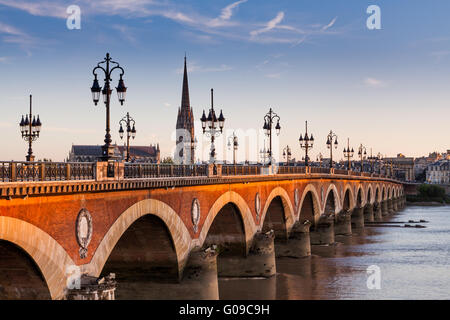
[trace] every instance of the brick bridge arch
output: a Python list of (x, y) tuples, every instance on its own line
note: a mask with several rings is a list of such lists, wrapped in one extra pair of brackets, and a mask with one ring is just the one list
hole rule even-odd
[(275, 198), (280, 197), (282, 202), (284, 217), (285, 229), (288, 234), (296, 220), (294, 208), (291, 202), (289, 195), (284, 188), (280, 187), (275, 187), (271, 192), (267, 198), (263, 209), (259, 226), (262, 231), (270, 206)]
[(309, 184), (304, 188), (301, 199), (298, 206), (297, 215), (296, 213), (297, 219), (301, 222), (305, 221), (303, 219), (308, 220), (310, 219), (305, 219), (301, 214), (306, 200), (305, 200), (309, 193), (311, 196), (312, 204), (312, 210), (313, 218), (310, 222), (313, 224), (317, 223), (321, 213), (321, 209), (320, 198), (316, 188), (313, 184)]
[(172, 240), (177, 258), (178, 268), (179, 274), (181, 274), (189, 255), (191, 247), (191, 237), (185, 225), (177, 213), (168, 205), (161, 201), (153, 199), (145, 199), (134, 204), (123, 212), (109, 229), (103, 238), (96, 250), (90, 263), (83, 266), (82, 271), (98, 276), (102, 273), (103, 268), (111, 253), (122, 236), (130, 227), (136, 221), (140, 218), (147, 215), (154, 215), (161, 219), (164, 223), (168, 230)]
[(31, 258), (40, 270), (49, 290), (52, 299), (60, 299), (64, 297), (67, 284), (67, 273), (68, 267), (75, 265), (67, 253), (59, 243), (44, 231), (37, 227), (25, 221), (10, 217), (4, 216), (0, 216), (0, 240), (5, 240), (16, 245), (25, 251)]
[(228, 191), (220, 196), (214, 203), (211, 207), (206, 217), (200, 232), (196, 245), (200, 247), (203, 246), (209, 231), (216, 217), (223, 207), (230, 203), (234, 204), (237, 208), (243, 224), (245, 237), (246, 247), (247, 253), (250, 248), (252, 239), (258, 228), (255, 223), (250, 209), (246, 201), (237, 193), (233, 191)]
[(355, 195), (353, 189), (350, 184), (346, 184), (344, 188), (342, 203), (341, 207), (342, 209), (346, 209), (345, 206), (345, 202), (347, 191), (349, 194), (349, 206), (348, 210), (353, 210), (356, 206), (356, 200)]
[(329, 184), (326, 194), (325, 192), (325, 196), (322, 202), (322, 213), (325, 213), (326, 205), (327, 205), (328, 197), (330, 196), (330, 192), (333, 192), (334, 200), (334, 214), (335, 214), (339, 213), (342, 207), (340, 198), (339, 194), (338, 189), (335, 184), (331, 183)]

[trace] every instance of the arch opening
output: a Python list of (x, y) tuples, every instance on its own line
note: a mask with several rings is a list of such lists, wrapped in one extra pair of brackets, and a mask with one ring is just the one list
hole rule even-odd
[(316, 216), (320, 215), (321, 214), (317, 214), (320, 210), (319, 205), (312, 192), (308, 191), (305, 196), (302, 203), (300, 211), (299, 221), (302, 223), (306, 221), (306, 220), (310, 221), (312, 225), (314, 225), (316, 221)]
[(115, 273), (118, 283), (116, 296), (120, 299), (121, 283), (124, 283), (142, 280), (161, 280), (175, 282), (180, 279), (179, 269), (177, 255), (171, 234), (163, 220), (153, 214), (148, 214), (141, 217), (131, 224), (127, 230), (122, 235), (111, 252), (101, 272), (102, 276), (108, 275), (110, 273)]
[(347, 212), (351, 210), (350, 192), (350, 191), (351, 190), (347, 189), (344, 196), (343, 206), (343, 210)]
[(357, 195), (357, 199), (356, 204), (357, 202), (357, 207), (360, 208), (362, 207), (363, 200), (361, 188), (359, 188)]
[(277, 197), (273, 198), (267, 210), (267, 211), (262, 228), (262, 232), (267, 232), (274, 229), (275, 237), (278, 238), (287, 238), (288, 234), (286, 226), (286, 217), (284, 205), (283, 200), (280, 196), (275, 196)]
[(35, 262), (26, 251), (11, 242), (4, 240), (0, 240), (0, 300), (19, 300), (23, 299), (28, 300), (48, 300), (52, 298), (47, 284), (41, 271)]
[(217, 245), (219, 250), (218, 262), (220, 263), (221, 256), (232, 254), (233, 255), (239, 254), (240, 255), (245, 256), (247, 250), (244, 226), (239, 208), (233, 203), (228, 203), (222, 207), (214, 219), (209, 229), (203, 245), (205, 247), (213, 245)]
[(328, 215), (330, 214), (334, 214), (336, 210), (335, 196), (333, 191), (330, 191), (328, 194), (325, 204), (325, 206), (324, 213)]

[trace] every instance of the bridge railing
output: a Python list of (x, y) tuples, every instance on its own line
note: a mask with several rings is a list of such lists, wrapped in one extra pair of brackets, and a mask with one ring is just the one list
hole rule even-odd
[(261, 170), (262, 166), (254, 165), (222, 165), (222, 174), (223, 176), (244, 175), (257, 175), (261, 174)]
[(309, 168), (310, 172), (310, 173), (327, 174), (331, 173), (330, 172), (330, 168), (315, 167), (311, 167)]
[[(99, 168), (96, 162), (74, 162), (70, 163), (64, 162), (34, 162), (0, 161), (0, 182), (54, 181), (85, 180), (96, 180)], [(123, 174), (119, 179), (161, 178), (168, 177), (206, 177), (219, 175), (217, 168), (207, 164), (190, 165), (155, 164), (145, 163), (123, 163)], [(388, 176), (374, 173), (349, 171), (341, 169), (334, 169), (319, 167), (285, 166), (279, 166), (277, 169), (277, 174), (331, 174), (370, 177), (389, 178)], [(223, 176), (235, 176), (258, 175), (264, 174), (263, 165), (235, 165), (226, 164), (221, 165), (220, 174)]]
[(203, 176), (207, 176), (207, 165), (181, 165), (159, 164), (147, 164), (125, 163), (124, 168), (124, 179), (147, 178), (172, 177), (188, 177)]
[(280, 166), (279, 165), (277, 174), (305, 174), (306, 172), (306, 167), (294, 166)]
[(0, 162), (0, 181), (5, 182), (39, 181), (56, 181), (79, 180), (88, 180), (95, 179), (95, 163), (84, 163), (80, 162), (78, 163), (56, 162), (22, 162), (12, 161), (10, 162)]

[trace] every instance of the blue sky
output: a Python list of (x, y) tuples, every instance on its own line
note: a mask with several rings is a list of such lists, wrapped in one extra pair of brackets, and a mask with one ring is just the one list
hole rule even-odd
[[(209, 108), (209, 88), (215, 88), (215, 103), (223, 109), (228, 129), (260, 129), (264, 115), (271, 106), (281, 117), (280, 147), (290, 144), (294, 157), (301, 157), (297, 141), (307, 119), (316, 140), (313, 156), (319, 152), (326, 155), (326, 135), (331, 128), (338, 134), (341, 144), (337, 154), (342, 157), (342, 147), (349, 136), (353, 148), (362, 143), (376, 152), (391, 155), (401, 152), (410, 156), (419, 156), (435, 150), (443, 151), (450, 148), (448, 143), (450, 110), (450, 39), (449, 2), (436, 0), (431, 2), (409, 0), (383, 1), (282, 0), (276, 1), (255, 0), (239, 1), (100, 0), (58, 1), (0, 0), (0, 60), (2, 160), (24, 159), (27, 144), (20, 138), (18, 123), (21, 115), (28, 111), (28, 93), (33, 93), (34, 111), (40, 114), (43, 124), (41, 137), (33, 148), (37, 158), (65, 159), (72, 144), (103, 144), (105, 107), (93, 105), (89, 91), (92, 81), (91, 69), (108, 53), (124, 67), (128, 96), (124, 107), (114, 100), (111, 108), (113, 141), (120, 142), (117, 122), (129, 111), (137, 123), (136, 145), (160, 142), (163, 156), (171, 155), (174, 144), (172, 135), (181, 98), (182, 65), (185, 52), (188, 58), (190, 94), (195, 117), (199, 118), (203, 109)], [(66, 26), (66, 8), (73, 3), (81, 8), (81, 30), (69, 30)], [(381, 30), (367, 30), (367, 6), (377, 4), (381, 10)]]

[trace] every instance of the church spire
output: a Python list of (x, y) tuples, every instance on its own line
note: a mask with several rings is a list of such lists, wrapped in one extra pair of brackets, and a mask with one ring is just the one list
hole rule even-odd
[(188, 113), (190, 110), (190, 103), (189, 94), (188, 81), (187, 70), (186, 55), (185, 53), (184, 62), (184, 70), (183, 83), (182, 94), (181, 109), (185, 109)]

